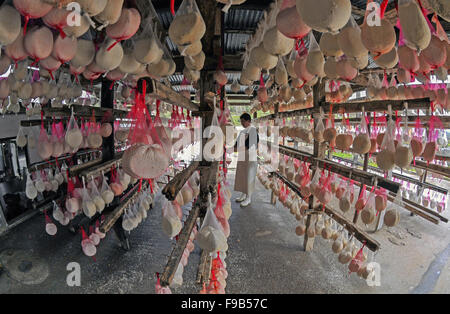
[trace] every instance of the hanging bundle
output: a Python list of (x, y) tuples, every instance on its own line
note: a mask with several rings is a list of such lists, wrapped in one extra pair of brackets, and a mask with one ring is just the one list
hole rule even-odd
[(277, 16), (276, 21), (276, 25), (278, 30), (284, 35), (289, 38), (295, 39), (299, 39), (304, 37), (309, 33), (311, 29), (302, 19), (296, 7), (296, 0), (284, 0), (280, 11)]
[(360, 132), (355, 138), (353, 142), (353, 150), (357, 153), (363, 155), (369, 152), (371, 147), (371, 141), (369, 136), (367, 120), (365, 112), (363, 107), (362, 113), (362, 117), (361, 119), (359, 132)]
[(363, 55), (368, 55), (368, 50), (363, 44), (361, 38), (361, 30), (352, 16), (351, 16), (347, 23), (337, 36), (338, 43), (347, 57), (357, 58)]
[(180, 6), (169, 28), (169, 36), (174, 43), (178, 45), (185, 45), (194, 43), (199, 41), (204, 35), (206, 31), (206, 26), (195, 1), (196, 0), (184, 0)]
[(405, 44), (412, 49), (419, 52), (427, 48), (430, 43), (431, 37), (431, 32), (426, 17), (419, 6), (419, 4), (414, 0), (399, 0), (398, 5), (398, 9), (399, 21), (402, 28)]
[(395, 164), (395, 142), (394, 144), (395, 124), (391, 117), (387, 124), (387, 128), (382, 141), (381, 147), (381, 151), (377, 154), (376, 159), (377, 164), (379, 168), (385, 171), (389, 171), (392, 170)]
[[(309, 37), (309, 48), (307, 57), (306, 62), (306, 70), (313, 75), (320, 77), (325, 77), (324, 67), (325, 61), (324, 56), (312, 32), (310, 32)], [(299, 77), (304, 79), (301, 76)]]

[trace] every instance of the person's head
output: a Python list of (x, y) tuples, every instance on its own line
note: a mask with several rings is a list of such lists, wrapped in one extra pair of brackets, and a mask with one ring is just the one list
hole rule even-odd
[(251, 125), (251, 116), (247, 113), (245, 113), (240, 116), (240, 120), (243, 127), (246, 128)]

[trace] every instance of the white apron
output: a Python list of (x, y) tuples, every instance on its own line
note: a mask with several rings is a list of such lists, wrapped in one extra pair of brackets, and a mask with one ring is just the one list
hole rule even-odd
[[(239, 158), (237, 162), (237, 166), (236, 170), (234, 190), (248, 195), (253, 193), (255, 189), (256, 178), (257, 168), (258, 166), (257, 161), (249, 161), (249, 150), (245, 149), (245, 151), (239, 152)], [(255, 127), (251, 126), (240, 132), (238, 139), (238, 144), (241, 137), (248, 135), (252, 128)], [(244, 154), (245, 158), (242, 158), (242, 154)]]

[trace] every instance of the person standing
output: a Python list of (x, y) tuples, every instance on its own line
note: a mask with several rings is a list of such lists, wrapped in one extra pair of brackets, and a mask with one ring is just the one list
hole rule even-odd
[(238, 152), (238, 157), (235, 180), (234, 190), (243, 194), (235, 200), (241, 203), (241, 207), (245, 207), (251, 204), (251, 196), (255, 188), (256, 176), (258, 164), (257, 163), (257, 149), (259, 141), (259, 136), (256, 128), (251, 123), (251, 116), (247, 113), (245, 113), (240, 116), (240, 121), (244, 129), (240, 132), (235, 145), (234, 150)]

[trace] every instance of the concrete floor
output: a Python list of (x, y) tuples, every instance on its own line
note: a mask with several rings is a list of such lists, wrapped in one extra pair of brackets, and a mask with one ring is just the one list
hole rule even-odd
[[(232, 198), (233, 214), (230, 219), (231, 232), (228, 255), (226, 261), (229, 274), (226, 291), (233, 294), (250, 293), (450, 293), (450, 233), (448, 224), (435, 225), (418, 217), (410, 217), (408, 211), (402, 211), (400, 225), (390, 230), (385, 228), (373, 235), (381, 244), (382, 249), (374, 259), (381, 264), (381, 287), (369, 287), (366, 282), (355, 275), (349, 275), (347, 267), (338, 263), (337, 257), (331, 250), (331, 243), (317, 237), (313, 252), (303, 252), (303, 238), (295, 235), (296, 220), (280, 203), (273, 207), (270, 203), (270, 193), (258, 183), (253, 204), (243, 210), (234, 201), (236, 194)], [(0, 293), (154, 293), (155, 272), (162, 272), (173, 244), (163, 235), (160, 223), (161, 212), (159, 204), (162, 196), (158, 196), (155, 207), (146, 219), (130, 236), (131, 249), (128, 253), (121, 249), (113, 232), (107, 235), (98, 247), (95, 261), (81, 253), (81, 235), (73, 235), (63, 227), (59, 227), (57, 235), (53, 237), (47, 235), (44, 230), (44, 217), (39, 215), (2, 237), (0, 242), (0, 253), (7, 249), (24, 250), (25, 255), (33, 254), (42, 261), (39, 281), (25, 283), (25, 278), (19, 278), (6, 269), (0, 276)], [(197, 247), (189, 259), (189, 263), (184, 272), (184, 285), (172, 293), (197, 293), (201, 288), (194, 283), (201, 250)], [(69, 287), (66, 283), (66, 264), (77, 261), (81, 266), (81, 287)], [(230, 171), (229, 179), (232, 184), (234, 172)]]

